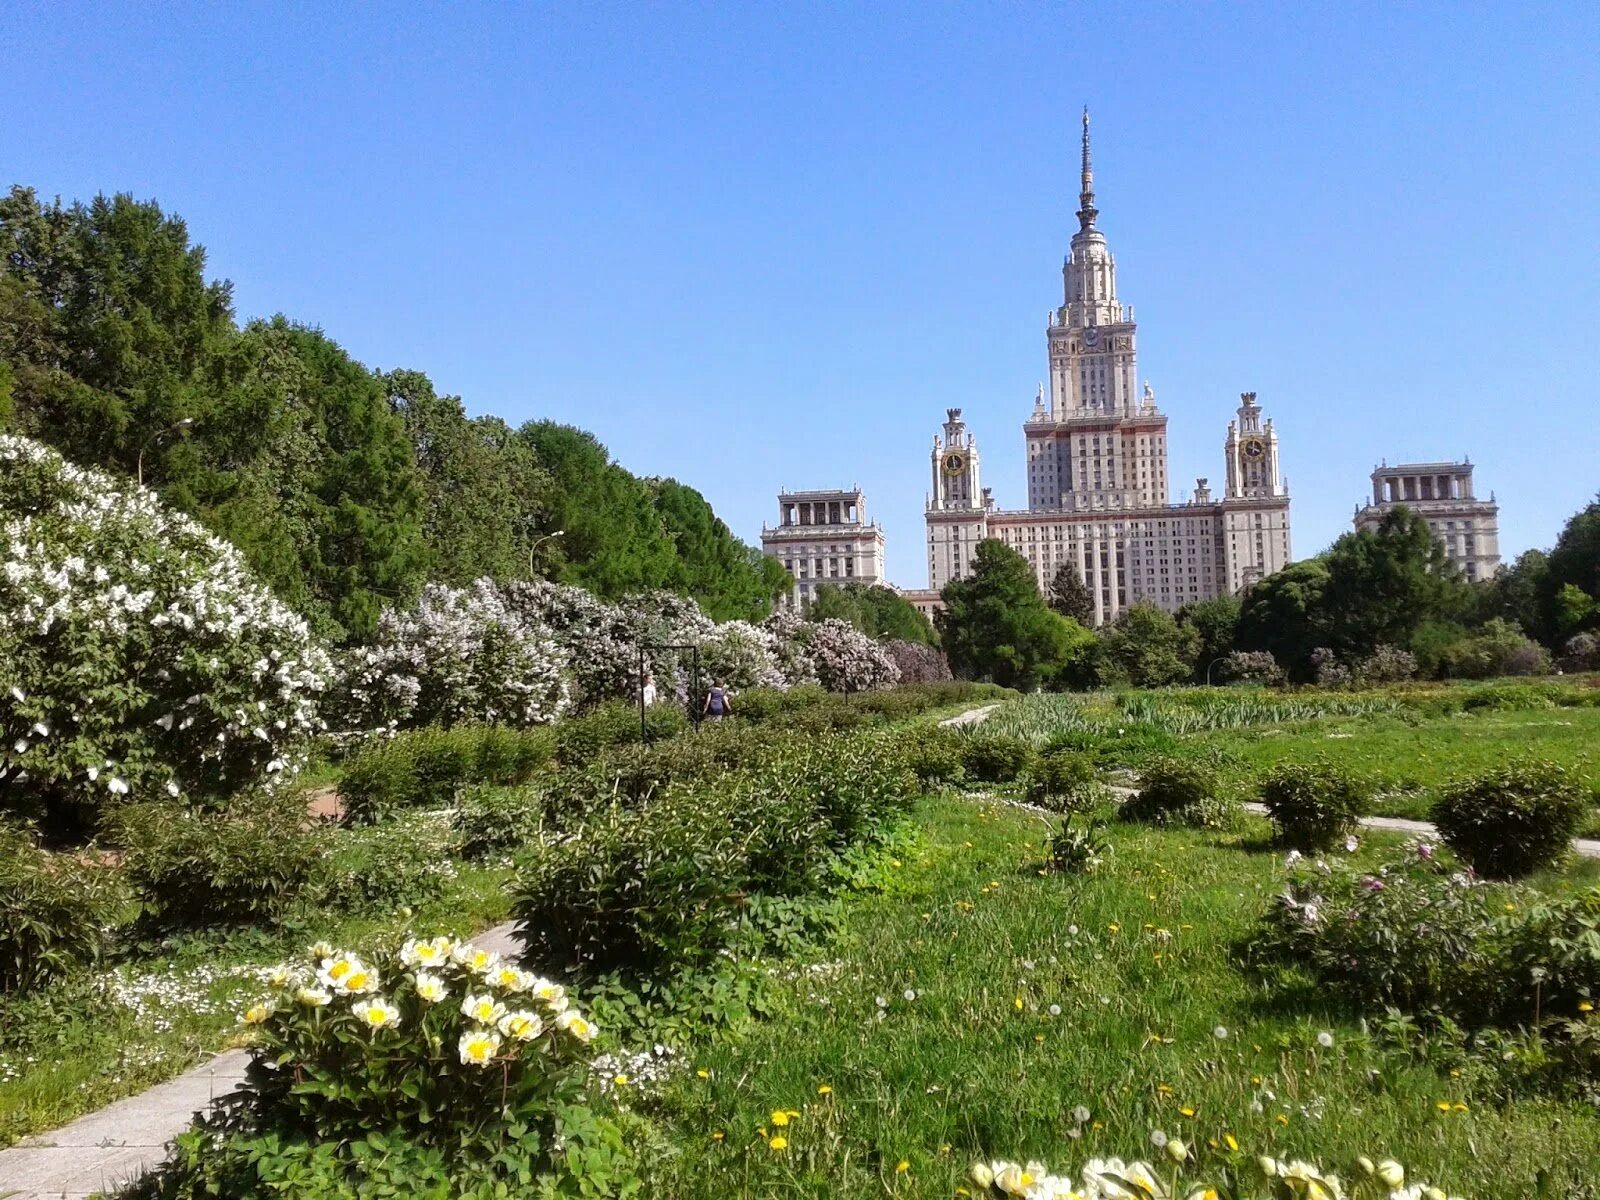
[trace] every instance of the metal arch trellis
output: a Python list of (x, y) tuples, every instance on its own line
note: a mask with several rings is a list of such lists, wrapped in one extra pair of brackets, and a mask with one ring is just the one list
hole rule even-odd
[(644, 687), (647, 651), (690, 651), (691, 665), (688, 701), (688, 715), (693, 726), (697, 728), (702, 720), (698, 702), (701, 690), (699, 645), (695, 644), (639, 642), (638, 647), (638, 666), (635, 689), (638, 700), (641, 746), (648, 744)]

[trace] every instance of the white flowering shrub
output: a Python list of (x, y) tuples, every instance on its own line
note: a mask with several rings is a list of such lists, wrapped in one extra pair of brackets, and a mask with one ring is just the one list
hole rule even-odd
[(812, 626), (797, 614), (780, 608), (764, 621), (762, 626), (774, 636), (778, 666), (791, 688), (819, 683), (816, 664), (809, 648)]
[(777, 639), (769, 630), (746, 621), (734, 620), (717, 625), (712, 633), (701, 643), (700, 652), (703, 684), (715, 681), (736, 692), (751, 688), (785, 688), (787, 681), (778, 664)]
[(506, 587), (506, 603), (524, 619), (547, 630), (565, 654), (574, 703), (582, 707), (609, 699), (627, 699), (633, 697), (638, 671), (638, 639), (634, 625), (623, 608), (601, 600), (582, 588), (545, 581), (516, 581)]
[(881, 644), (861, 633), (847, 622), (834, 619), (819, 623), (810, 645), (810, 651), (816, 663), (819, 682), (831, 691), (850, 692), (891, 688), (900, 681), (899, 669)]
[(347, 656), (338, 714), (347, 727), (447, 725), (470, 722), (528, 725), (552, 722), (571, 705), (567, 658), (546, 627), (516, 611), (492, 581), (483, 578), (464, 590), (433, 583), (425, 587), (417, 603), (407, 610), (385, 609), (373, 643)]
[(319, 728), (318, 701), (332, 678), (332, 662), (301, 619), (251, 576), (240, 553), (188, 518), (165, 508), (151, 493), (99, 471), (78, 468), (36, 442), (4, 435), (0, 440), (0, 810), (22, 811), (53, 833), (92, 831), (104, 806), (128, 798), (219, 797), (293, 770), (306, 737)]
[[(563, 986), (501, 961), (498, 955), (449, 936), (413, 939), (369, 958), (324, 943), (270, 973), (268, 995), (241, 1015), (256, 1040), (244, 1087), (226, 1113), (179, 1139), (175, 1157), (153, 1195), (355, 1194), (342, 1185), (355, 1173), (367, 1178), (387, 1155), (348, 1154), (347, 1147), (391, 1146), (406, 1166), (386, 1195), (626, 1194), (634, 1189), (618, 1129), (590, 1110), (585, 1092), (597, 1027), (569, 1001)], [(316, 1148), (309, 1161), (286, 1157), (287, 1143)], [(570, 1186), (577, 1175), (593, 1190)]]

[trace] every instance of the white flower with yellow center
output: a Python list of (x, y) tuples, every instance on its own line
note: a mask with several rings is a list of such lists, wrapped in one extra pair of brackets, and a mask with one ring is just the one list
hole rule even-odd
[(565, 1009), (556, 1016), (554, 1022), (556, 1026), (582, 1042), (587, 1043), (595, 1037), (597, 1031), (594, 1024), (573, 1009)]
[(331, 944), (325, 941), (319, 941), (310, 948), (309, 955), (313, 960), (318, 962), (337, 957), (339, 953)]
[(439, 968), (449, 961), (454, 945), (453, 939), (443, 936), (438, 936), (431, 939), (411, 939), (404, 943), (401, 950), (401, 960), (405, 965), (415, 968)]
[(342, 952), (323, 959), (317, 973), (317, 980), (322, 986), (338, 991), (347, 991), (345, 981), (353, 973), (360, 974), (365, 972), (365, 967), (356, 955)]
[(244, 1024), (257, 1025), (265, 1023), (274, 1013), (274, 1008), (269, 1004), (257, 1004), (246, 1010), (242, 1015), (241, 1019)]
[(468, 972), (480, 976), (487, 975), (500, 965), (500, 956), (496, 953), (479, 948), (469, 943), (462, 943), (452, 948), (451, 960)]
[(490, 994), (471, 995), (467, 994), (460, 1009), (466, 1018), (486, 1026), (494, 1026), (506, 1013), (505, 1007)]
[(424, 971), (419, 971), (416, 976), (415, 983), (415, 990), (418, 997), (429, 1004), (435, 1004), (445, 999), (448, 993), (448, 988), (444, 981), (437, 976)]
[(331, 1000), (331, 993), (325, 988), (300, 987), (296, 992), (295, 999), (297, 1003), (304, 1007), (315, 1008), (326, 1006)]
[(272, 969), (267, 978), (268, 986), (280, 990), (287, 988), (292, 980), (293, 974), (287, 965), (280, 964)]
[(508, 1013), (499, 1020), (497, 1027), (502, 1034), (519, 1042), (528, 1042), (539, 1036), (544, 1027), (541, 1018), (535, 1013), (524, 1010), (519, 1010)]
[(499, 1034), (488, 1030), (472, 1030), (463, 1034), (458, 1044), (459, 1057), (462, 1064), (484, 1067), (490, 1064), (500, 1050), (501, 1039)]
[(397, 1027), (400, 1023), (401, 1015), (398, 1008), (381, 997), (356, 1004), (353, 1010), (358, 1018), (373, 1032), (384, 1029)]
[(535, 979), (532, 975), (508, 964), (502, 964), (489, 973), (486, 980), (489, 986), (514, 994), (526, 991)]

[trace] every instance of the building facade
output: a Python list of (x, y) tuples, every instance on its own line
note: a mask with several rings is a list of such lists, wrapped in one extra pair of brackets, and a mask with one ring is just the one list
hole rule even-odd
[(1354, 523), (1355, 530), (1376, 529), (1386, 512), (1404, 504), (1424, 519), (1450, 559), (1470, 582), (1489, 578), (1499, 570), (1498, 507), (1493, 492), (1487, 501), (1475, 498), (1471, 461), (1404, 464), (1395, 466), (1381, 465), (1372, 472), (1372, 502), (1356, 508)]
[(762, 527), (762, 553), (781, 562), (795, 583), (782, 602), (790, 609), (805, 608), (821, 584), (883, 584), (885, 572), (885, 540), (881, 527), (867, 518), (865, 495), (860, 489), (781, 492), (778, 497), (779, 525)]
[(1048, 396), (1042, 383), (1023, 428), (1028, 477), (1027, 509), (1000, 510), (981, 483), (979, 449), (958, 408), (949, 410), (942, 434), (934, 436), (926, 516), (930, 593), (967, 574), (978, 541), (999, 538), (1029, 560), (1043, 589), (1064, 562), (1076, 566), (1095, 601), (1094, 623), (1111, 621), (1134, 602), (1148, 600), (1171, 612), (1188, 602), (1238, 592), (1289, 563), (1291, 553), (1288, 488), (1280, 470), (1278, 436), (1251, 393), (1244, 393), (1224, 439), (1225, 469), (1222, 493), (1214, 498), (1207, 478), (1199, 479), (1191, 500), (1173, 505), (1169, 498), (1166, 420), (1148, 383), (1137, 388), (1137, 330), (1133, 309), (1118, 300), (1115, 262), (1096, 218), (1087, 110), (1083, 122), (1079, 226), (1063, 265), (1063, 303), (1047, 319)]

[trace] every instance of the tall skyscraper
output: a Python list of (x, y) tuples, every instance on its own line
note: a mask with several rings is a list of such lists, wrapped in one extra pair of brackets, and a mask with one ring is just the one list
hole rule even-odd
[(1208, 479), (1200, 478), (1188, 503), (1170, 504), (1167, 459), (1167, 422), (1148, 383), (1138, 387), (1135, 311), (1118, 299), (1115, 260), (1097, 223), (1088, 115), (1084, 110), (1078, 227), (1063, 265), (1063, 303), (1049, 314), (1046, 331), (1049, 386), (1041, 385), (1023, 428), (1028, 476), (1027, 509), (999, 510), (979, 481), (979, 450), (958, 409), (949, 410), (942, 436), (934, 436), (932, 483), (926, 506), (930, 589), (936, 590), (968, 572), (976, 542), (998, 537), (1030, 560), (1043, 589), (1064, 563), (1076, 567), (1095, 600), (1095, 623), (1107, 622), (1141, 598), (1172, 612), (1186, 602), (1234, 593), (1290, 562), (1289, 496), (1280, 470), (1278, 436), (1251, 392), (1243, 393), (1225, 439), (1225, 482), (1222, 496), (1213, 499)]

